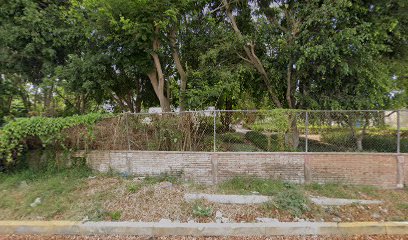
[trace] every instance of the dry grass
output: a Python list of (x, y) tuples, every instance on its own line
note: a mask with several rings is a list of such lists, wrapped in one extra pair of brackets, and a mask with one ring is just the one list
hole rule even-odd
[[(28, 187), (18, 187), (24, 177), (8, 178), (0, 184), (0, 219), (7, 220), (78, 220), (87, 219), (96, 221), (105, 220), (132, 221), (159, 221), (163, 219), (184, 222), (191, 220), (198, 222), (215, 222), (215, 211), (221, 211), (224, 217), (228, 218), (234, 222), (253, 222), (258, 217), (266, 217), (275, 218), (281, 221), (294, 221), (296, 217), (286, 210), (277, 208), (274, 204), (253, 205), (219, 204), (202, 201), (188, 203), (184, 201), (184, 194), (195, 192), (208, 193), (249, 194), (253, 191), (263, 191), (272, 195), (286, 191), (285, 184), (258, 180), (249, 185), (227, 184), (209, 187), (186, 183), (173, 178), (151, 178), (143, 180), (136, 178), (125, 178), (113, 175), (98, 175), (94, 177), (89, 177), (94, 173), (85, 171), (81, 174), (62, 174), (52, 175), (35, 180), (27, 180)], [(333, 207), (321, 207), (310, 204), (310, 209), (298, 217), (310, 221), (333, 221), (339, 218), (343, 221), (406, 221), (408, 217), (408, 190), (383, 190), (372, 188), (338, 186), (327, 186), (330, 191), (324, 187), (292, 186), (307, 194), (334, 197), (333, 192), (338, 193), (340, 197), (347, 195), (354, 198), (383, 200), (385, 204), (364, 206), (356, 205)], [(37, 197), (42, 197), (43, 204), (35, 208), (28, 206)], [(198, 214), (193, 211), (197, 206), (211, 211), (205, 214)], [(342, 188), (346, 188), (346, 193), (342, 193)]]
[(0, 240), (38, 240), (42, 239), (55, 240), (404, 240), (408, 239), (408, 235), (377, 235), (363, 236), (359, 235), (346, 237), (347, 236), (287, 236), (265, 237), (202, 237), (180, 236), (152, 237), (130, 236), (49, 236), (27, 235), (11, 235), (7, 236), (0, 236)]

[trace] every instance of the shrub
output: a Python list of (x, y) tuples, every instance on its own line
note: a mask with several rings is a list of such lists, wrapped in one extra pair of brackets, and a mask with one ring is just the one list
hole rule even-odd
[(321, 137), (322, 141), (323, 141), (330, 144), (344, 146), (354, 146), (354, 141), (352, 137), (351, 132), (345, 129), (338, 129), (334, 131), (327, 130), (323, 132), (322, 133)]
[(59, 143), (61, 144), (64, 137), (61, 130), (75, 126), (82, 125), (87, 126), (90, 133), (92, 132), (91, 127), (98, 121), (104, 117), (104, 115), (100, 113), (92, 113), (87, 115), (67, 117), (65, 118), (47, 118), (43, 117), (23, 118), (7, 123), (3, 128), (0, 137), (0, 158), (5, 159), (7, 163), (11, 163), (15, 159), (20, 156), (23, 150), (23, 145), (26, 140), (33, 137), (38, 138), (43, 146), (51, 145)]
[(201, 204), (197, 204), (193, 206), (193, 215), (197, 217), (209, 217), (211, 216), (213, 211), (211, 207), (206, 207), (201, 205)]
[(288, 212), (297, 217), (302, 215), (304, 213), (309, 210), (309, 201), (305, 195), (300, 191), (298, 189), (292, 188), (294, 189), (287, 189), (289, 190), (279, 192), (274, 198), (273, 201), (274, 206), (279, 209), (288, 211)]
[(270, 136), (268, 141), (268, 136), (256, 131), (250, 131), (245, 134), (245, 138), (252, 143), (257, 147), (265, 151), (283, 151), (287, 150), (284, 145), (284, 139), (281, 139), (278, 135), (274, 134)]
[(263, 150), (267, 151), (268, 145), (268, 141), (267, 137), (263, 134), (259, 132), (255, 131), (250, 131), (245, 134), (245, 138), (252, 143), (257, 147)]
[(226, 133), (225, 133), (220, 136), (222, 140), (222, 141), (232, 143), (244, 143), (244, 139), (245, 140), (243, 135), (238, 133), (228, 132)]

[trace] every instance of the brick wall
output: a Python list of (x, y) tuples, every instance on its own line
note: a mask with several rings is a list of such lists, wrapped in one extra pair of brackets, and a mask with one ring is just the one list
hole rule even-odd
[(215, 153), (207, 152), (160, 152), (138, 151), (92, 151), (87, 154), (87, 162), (91, 168), (103, 172), (112, 170), (135, 175), (157, 175), (165, 173), (174, 174), (182, 174), (185, 179), (206, 184), (213, 184), (224, 181), (235, 176), (254, 176), (262, 178), (270, 178), (299, 183), (331, 183), (335, 182), (339, 183), (377, 186), (385, 188), (393, 188), (402, 187), (403, 184), (408, 185), (408, 154), (354, 153), (256, 153), (222, 152)]

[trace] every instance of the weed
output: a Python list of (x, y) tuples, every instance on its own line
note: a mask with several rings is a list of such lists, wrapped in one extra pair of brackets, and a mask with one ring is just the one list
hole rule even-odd
[(183, 173), (178, 173), (175, 175), (170, 175), (167, 173), (156, 176), (149, 176), (144, 179), (144, 183), (147, 184), (156, 184), (161, 182), (166, 181), (170, 182), (174, 184), (180, 182), (180, 175)]
[(197, 204), (193, 206), (193, 215), (196, 217), (209, 217), (211, 216), (213, 211), (211, 207), (206, 207), (199, 204)]
[(288, 190), (280, 192), (275, 196), (273, 200), (274, 206), (278, 209), (285, 210), (297, 217), (302, 215), (305, 212), (309, 210), (309, 201), (304, 194), (300, 191), (296, 189), (288, 189)]
[(112, 221), (119, 221), (121, 218), (121, 212), (119, 211), (115, 211), (111, 212), (108, 212), (108, 215)]
[[(2, 199), (0, 206), (0, 219), (7, 218), (8, 211), (16, 217), (29, 216), (42, 216), (49, 219), (62, 214), (67, 211), (78, 210), (80, 207), (73, 209), (72, 204), (78, 198), (74, 192), (84, 184), (84, 179), (90, 175), (91, 171), (87, 168), (82, 166), (73, 168), (58, 170), (52, 169), (37, 171), (27, 169), (12, 173), (0, 174), (0, 199)], [(41, 203), (34, 208), (29, 205), (37, 198), (41, 198)], [(24, 185), (22, 186), (23, 181)]]
[(286, 183), (282, 181), (275, 180), (269, 179), (264, 179), (245, 177), (235, 177), (219, 185), (219, 190), (225, 193), (242, 194), (250, 194), (253, 192), (257, 192), (264, 195), (274, 195), (289, 188), (293, 188), (296, 187), (292, 184)]
[(408, 211), (408, 203), (400, 203), (396, 205), (397, 208), (401, 210)]
[(139, 191), (141, 187), (140, 185), (132, 183), (133, 184), (131, 184), (127, 186), (127, 190), (131, 193), (135, 193)]

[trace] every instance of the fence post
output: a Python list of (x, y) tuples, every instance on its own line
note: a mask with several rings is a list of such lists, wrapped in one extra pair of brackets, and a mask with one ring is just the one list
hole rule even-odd
[(306, 111), (305, 122), (305, 152), (308, 152), (308, 135), (309, 127), (308, 129), (309, 122), (308, 115), (308, 111)]
[(213, 129), (213, 151), (216, 152), (216, 118), (217, 114), (216, 110), (214, 110), (213, 119), (213, 126), (214, 124)]
[(126, 127), (126, 135), (127, 139), (128, 149), (130, 152), (131, 148), (129, 134), (129, 129), (128, 118), (128, 114), (126, 111), (125, 115)]
[(400, 134), (401, 136), (400, 131), (400, 110), (397, 110), (397, 153), (400, 153)]

